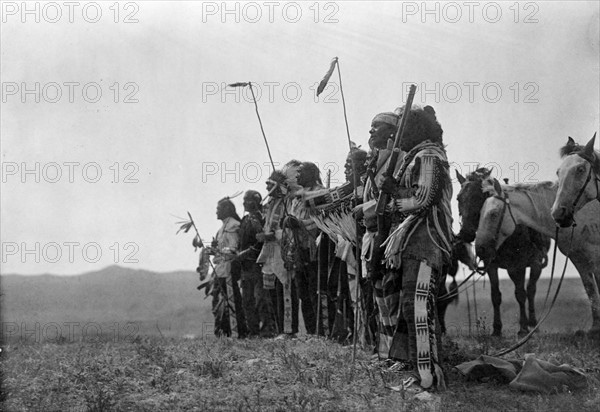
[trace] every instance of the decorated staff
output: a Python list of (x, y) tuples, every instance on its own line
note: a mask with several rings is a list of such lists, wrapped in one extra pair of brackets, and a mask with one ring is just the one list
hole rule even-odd
[(237, 82), (239, 83), (234, 83), (227, 85), (230, 87), (244, 87), (248, 86), (251, 92), (257, 116), (263, 137), (267, 150), (270, 162), (274, 172), (275, 166), (271, 154), (269, 146), (264, 130), (262, 122), (260, 115), (258, 111), (258, 107), (256, 99), (254, 92), (252, 88), (252, 82)]
[[(214, 275), (214, 267), (212, 262), (210, 259), (210, 250), (204, 244), (202, 240), (197, 227), (189, 211), (187, 211), (189, 220), (181, 220), (175, 224), (181, 225), (176, 234), (182, 231), (187, 234), (192, 227), (193, 227), (197, 235), (193, 238), (192, 245), (194, 246), (194, 250), (200, 249), (199, 263), (196, 270), (199, 275), (201, 282), (208, 278), (209, 268), (212, 268)], [(206, 294), (210, 293), (212, 286), (212, 278), (211, 280), (198, 286), (197, 289), (201, 290), (206, 287)]]
[[(322, 93), (331, 77), (336, 66), (340, 85), (340, 91), (342, 99), (343, 110), (349, 148), (350, 152), (352, 152), (354, 146), (351, 140), (348, 123), (345, 100), (342, 83), (341, 72), (338, 58), (334, 57), (331, 62), (329, 68), (324, 77), (321, 81), (317, 89), (317, 96)], [(360, 182), (360, 176), (357, 172), (357, 166), (356, 161), (353, 157), (350, 162), (352, 162), (354, 194), (354, 207), (359, 203), (358, 189)], [(356, 343), (358, 324), (357, 326), (358, 316), (354, 316), (353, 329), (353, 350), (352, 361), (354, 364), (356, 353)], [(358, 261), (361, 255), (360, 248), (360, 244), (358, 236), (359, 232), (359, 225), (358, 221), (355, 221), (355, 234), (356, 256)], [(358, 312), (359, 280), (361, 277), (361, 265), (359, 260), (357, 267), (357, 280), (355, 293), (357, 304), (357, 310)]]

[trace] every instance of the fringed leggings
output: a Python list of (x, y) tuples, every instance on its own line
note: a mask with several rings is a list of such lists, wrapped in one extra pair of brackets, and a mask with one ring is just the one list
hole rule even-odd
[(444, 380), (437, 349), (441, 346), (441, 332), (437, 316), (436, 296), (440, 281), (444, 281), (440, 275), (440, 271), (432, 268), (425, 261), (403, 258), (401, 272), (401, 284), (400, 313), (395, 331), (392, 352), (393, 357), (415, 365), (421, 379), (421, 386), (429, 389), (435, 382), (439, 386), (444, 387)]
[(379, 323), (378, 332), (378, 343), (377, 352), (380, 359), (394, 358), (392, 349), (396, 327), (400, 310), (400, 293), (398, 273), (397, 271), (388, 270), (382, 279), (375, 282), (373, 290), (374, 294), (374, 299), (378, 308)]

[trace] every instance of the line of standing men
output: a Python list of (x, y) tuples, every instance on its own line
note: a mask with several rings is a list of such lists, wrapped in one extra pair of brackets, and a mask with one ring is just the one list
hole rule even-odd
[[(217, 280), (213, 295), (213, 311), (215, 315), (215, 335), (255, 336), (270, 337), (275, 335), (288, 336), (297, 334), (299, 321), (298, 310), (300, 305), (307, 333), (312, 334), (316, 333), (317, 281), (317, 249), (316, 242), (319, 232), (301, 198), (295, 194), (301, 190), (309, 191), (323, 189), (317, 165), (309, 162), (290, 161), (282, 170), (273, 172), (267, 182), (268, 198), (263, 211), (261, 194), (255, 191), (247, 191), (244, 196), (244, 208), (247, 213), (242, 220), (237, 214), (233, 202), (228, 198), (221, 199), (217, 206), (217, 218), (223, 221), (210, 250), (215, 257), (213, 261)], [(237, 283), (241, 279), (241, 293)]]
[[(450, 205), (452, 190), (448, 163), (442, 137), (443, 132), (433, 108), (412, 106), (399, 150), (401, 154), (391, 176), (385, 173), (393, 147), (393, 139), (404, 113), (404, 107), (375, 116), (371, 124), (369, 144), (370, 150), (366, 171), (361, 177), (362, 204), (356, 208), (356, 216), (365, 231), (357, 249), (353, 250), (355, 258), (360, 251), (362, 271), (360, 299), (367, 323), (376, 316), (378, 324), (374, 341), (379, 358), (392, 360), (396, 371), (406, 373), (405, 386), (425, 389), (445, 384), (440, 362), (440, 334), (436, 308), (437, 291), (444, 279), (444, 266), (450, 264), (452, 233), (452, 219)], [(309, 162), (289, 161), (281, 171), (274, 171), (267, 181), (268, 198), (261, 214), (262, 199), (258, 192), (248, 191), (244, 197), (244, 207), (248, 214), (240, 220), (230, 199), (222, 199), (217, 206), (217, 217), (224, 222), (213, 246), (218, 289), (214, 302), (217, 335), (259, 336), (292, 335), (298, 333), (298, 310), (300, 305), (307, 333), (312, 334), (323, 331), (331, 304), (331, 294), (327, 293), (328, 276), (318, 276), (318, 247), (326, 242), (322, 234), (318, 245), (319, 232), (305, 200), (308, 193), (323, 189), (317, 166)], [(390, 200), (382, 217), (375, 214), (375, 206), (380, 191), (389, 194)], [(242, 284), (242, 294), (236, 284), (239, 278)]]

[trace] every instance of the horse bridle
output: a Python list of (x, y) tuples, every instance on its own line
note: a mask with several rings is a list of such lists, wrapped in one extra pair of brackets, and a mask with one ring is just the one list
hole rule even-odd
[(517, 224), (516, 220), (514, 217), (511, 206), (510, 201), (506, 192), (502, 190), (502, 196), (498, 195), (500, 194), (493, 195), (493, 197), (502, 201), (503, 205), (502, 213), (495, 231), (494, 237), (493, 239), (496, 244), (497, 242), (498, 236), (500, 232), (506, 210), (508, 208), (509, 213), (513, 222), (516, 228)]
[[(571, 207), (575, 207), (583, 194), (585, 190), (591, 179), (594, 167), (592, 159), (590, 159), (586, 156), (578, 155), (589, 163), (589, 169), (587, 177), (583, 185), (575, 199)], [(598, 183), (600, 180), (598, 177), (594, 176), (594, 179), (596, 191), (596, 200), (600, 201), (600, 193)]]

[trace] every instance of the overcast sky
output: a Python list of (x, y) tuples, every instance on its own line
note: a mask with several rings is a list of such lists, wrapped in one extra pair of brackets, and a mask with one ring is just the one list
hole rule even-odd
[[(224, 88), (227, 83), (249, 81), (256, 83), (259, 109), (275, 163), (281, 165), (293, 158), (316, 162), (323, 170), (332, 169), (332, 187), (343, 181), (343, 164), (348, 148), (338, 76), (317, 100), (314, 91), (334, 56), (339, 57), (351, 139), (365, 148), (373, 115), (403, 105), (410, 82), (418, 86), (415, 103), (434, 106), (443, 129), (448, 156), (454, 167), (466, 174), (477, 164), (495, 166), (496, 176), (519, 182), (553, 180), (559, 161), (557, 150), (570, 137), (585, 143), (599, 128), (599, 2), (430, 2), (424, 7), (422, 2), (230, 2), (148, 2), (26, 3), (2, 2), (1, 62), (2, 90), (1, 128), (2, 184), (1, 209), (2, 273), (41, 274), (77, 274), (115, 264), (154, 271), (193, 270), (198, 262), (190, 233), (175, 235), (177, 217), (191, 212), (204, 238), (210, 240), (220, 225), (214, 213), (218, 199), (249, 188), (264, 191), (264, 183), (271, 169), (249, 90)], [(241, 214), (241, 197), (234, 199)]]

